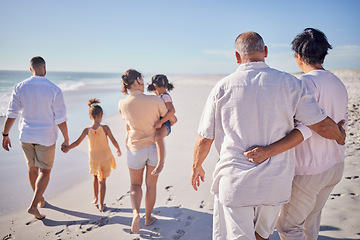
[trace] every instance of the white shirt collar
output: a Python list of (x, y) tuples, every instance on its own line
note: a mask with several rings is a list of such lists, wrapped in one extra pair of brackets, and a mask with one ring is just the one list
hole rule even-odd
[(265, 62), (261, 61), (257, 62), (252, 62), (246, 63), (239, 65), (239, 66), (237, 70), (238, 71), (243, 71), (253, 69), (269, 68), (269, 67)]

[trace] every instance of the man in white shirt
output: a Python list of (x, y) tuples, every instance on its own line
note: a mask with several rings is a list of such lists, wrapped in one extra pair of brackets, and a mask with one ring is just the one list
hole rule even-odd
[(216, 84), (209, 96), (199, 126), (199, 134), (194, 149), (194, 157), (191, 183), (196, 191), (205, 174), (202, 165), (214, 140), (219, 157), (213, 176), (212, 192), (215, 196), (214, 205), (213, 239), (267, 239), (274, 229), (281, 205), (289, 201), (295, 164), (295, 152), (291, 150), (275, 156), (269, 161), (259, 164), (252, 163), (243, 155), (243, 151), (256, 144), (267, 145), (282, 138), (294, 128), (294, 118), (301, 121), (322, 136), (335, 139), (340, 143), (344, 142), (345, 137), (336, 124), (325, 115), (313, 96), (308, 94), (303, 83), (292, 75), (269, 68), (264, 62), (267, 55), (267, 49), (260, 35), (254, 32), (246, 32), (239, 35), (235, 42), (236, 58), (239, 66), (236, 72), (224, 78)]
[(54, 84), (45, 78), (46, 72), (46, 67), (44, 59), (38, 56), (31, 59), (30, 64), (30, 70), (33, 74), (33, 76), (21, 82), (14, 87), (9, 105), (2, 135), (3, 135), (2, 144), (3, 148), (8, 151), (11, 144), (9, 132), (20, 112), (19, 128), (21, 145), (28, 165), (29, 182), (34, 192), (32, 201), (28, 209), (28, 213), (33, 215), (38, 219), (42, 219), (46, 216), (39, 212), (38, 207), (44, 207), (45, 205), (43, 194), (48, 184), (51, 170), (53, 164), (55, 153), (55, 143), (57, 139), (58, 129), (60, 129), (64, 138), (63, 145), (68, 145), (69, 140), (66, 119), (66, 108), (61, 90)]
[[(290, 202), (283, 206), (276, 227), (282, 240), (290, 239), (303, 240), (317, 240), (320, 227), (321, 212), (332, 190), (341, 179), (344, 167), (345, 150), (345, 146), (337, 144), (335, 141), (323, 138), (310, 130), (308, 137), (303, 136), (305, 140), (295, 147), (296, 160), (295, 175), (293, 182)], [(345, 128), (346, 129), (348, 117), (347, 107), (348, 103), (348, 96), (346, 88), (339, 78), (327, 70), (324, 69), (322, 65), (327, 54), (328, 50), (332, 48), (327, 39), (324, 33), (316, 29), (307, 28), (300, 34), (296, 36), (292, 43), (292, 48), (295, 52), (296, 60), (299, 67), (305, 74), (299, 77), (305, 84), (309, 93), (313, 95), (319, 103), (325, 113), (335, 121), (340, 121), (344, 120)], [(258, 147), (246, 153), (247, 156), (253, 158), (258, 162), (275, 154), (280, 153), (279, 149), (286, 150), (283, 146), (288, 145), (287, 149), (291, 148), (289, 137), (293, 132), (281, 140), (267, 147)], [(300, 122), (299, 127), (304, 127)], [(306, 129), (301, 131), (302, 133), (306, 132)], [(271, 150), (272, 154), (268, 155)]]

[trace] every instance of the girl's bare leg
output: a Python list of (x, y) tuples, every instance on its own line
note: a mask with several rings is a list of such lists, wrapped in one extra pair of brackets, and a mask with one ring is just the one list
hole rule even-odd
[(165, 152), (164, 141), (163, 139), (168, 135), (168, 131), (166, 127), (164, 126), (161, 127), (161, 128), (156, 131), (155, 140), (156, 145), (157, 149), (158, 157), (158, 163), (155, 169), (151, 172), (153, 175), (157, 175), (162, 171), (164, 163), (164, 156)]
[(138, 170), (129, 168), (131, 186), (130, 187), (130, 196), (133, 213), (133, 218), (132, 222), (131, 231), (135, 233), (139, 232), (140, 228), (140, 223), (139, 225), (140, 217), (140, 207), (142, 196), (142, 191), (141, 184), (142, 186), (144, 168)]
[(105, 195), (106, 191), (106, 178), (105, 178), (100, 181), (99, 182), (99, 196), (100, 200), (99, 205), (99, 209), (102, 213), (105, 209), (104, 204)]
[(97, 204), (98, 200), (99, 188), (99, 183), (98, 179), (96, 175), (94, 175), (93, 182), (93, 189), (94, 199), (92, 203), (95, 204)]
[(156, 218), (152, 216), (152, 212), (156, 201), (156, 188), (158, 177), (158, 175), (153, 175), (152, 173), (155, 168), (156, 167), (147, 165), (146, 168), (146, 177), (145, 181), (146, 185), (145, 208), (145, 225), (148, 226), (152, 224), (156, 221)]
[(176, 116), (174, 116), (170, 119), (169, 119), (171, 126), (175, 124), (177, 121), (177, 120)]

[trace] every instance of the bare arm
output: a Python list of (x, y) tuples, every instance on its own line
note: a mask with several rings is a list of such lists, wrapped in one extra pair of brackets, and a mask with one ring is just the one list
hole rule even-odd
[(267, 146), (254, 146), (248, 149), (248, 150), (243, 154), (257, 164), (261, 163), (267, 159), (275, 155), (279, 154), (288, 150), (296, 146), (301, 143), (304, 139), (302, 134), (301, 133), (298, 129), (293, 129), (290, 133), (281, 139)]
[(164, 117), (155, 123), (155, 128), (159, 128), (163, 125), (162, 124), (169, 120), (171, 123), (171, 125), (175, 124), (177, 120), (177, 118), (175, 116), (175, 109), (172, 103), (173, 102), (166, 102), (165, 104), (168, 110)]
[(78, 146), (84, 139), (87, 135), (89, 130), (88, 128), (85, 128), (78, 139), (68, 146), (64, 146), (64, 150), (62, 151), (66, 152), (70, 151), (69, 150), (74, 148)]
[(116, 140), (113, 135), (110, 129), (107, 125), (103, 125), (103, 128), (106, 134), (109, 138), (114, 146), (117, 150), (117, 155), (120, 156), (121, 156), (121, 153), (120, 148), (117, 141)]
[(62, 151), (64, 147), (69, 145), (69, 143), (68, 130), (66, 121), (64, 122), (63, 122), (59, 124), (58, 125), (59, 128), (62, 133), (63, 137), (64, 137), (64, 141), (61, 146)]
[(342, 127), (346, 121), (342, 120), (337, 125), (331, 118), (327, 117), (322, 121), (313, 125), (309, 125), (308, 127), (312, 130), (316, 132), (321, 136), (328, 139), (336, 140), (336, 142), (340, 145), (344, 145), (345, 143), (346, 134), (344, 129)]
[(205, 138), (200, 135), (199, 134), (194, 147), (194, 152), (192, 169), (191, 182), (193, 187), (196, 192), (198, 190), (197, 189), (200, 185), (200, 178), (204, 183), (205, 173), (205, 172), (203, 168), (202, 169), (202, 164), (206, 158), (211, 148), (212, 142), (213, 144), (214, 139), (209, 139)]
[[(17, 118), (8, 118), (8, 116), (5, 120), (3, 130), (3, 134), (9, 134), (10, 130), (12, 127), (16, 119)], [(2, 141), (2, 145), (5, 150), (7, 151), (11, 150), (8, 148), (11, 147), (11, 143), (10, 138), (9, 136), (3, 136)]]
[[(267, 146), (254, 146), (249, 149), (243, 154), (250, 159), (253, 159), (253, 162), (258, 164), (275, 155), (279, 154), (292, 148), (299, 144), (303, 141), (303, 137), (300, 131), (296, 129), (294, 129), (286, 136), (278, 141), (271, 144)], [(335, 137), (339, 137), (338, 144), (343, 145), (346, 136), (345, 131), (343, 127), (345, 120), (340, 121), (337, 125), (333, 122), (331, 118), (326, 118), (321, 122), (314, 125), (308, 126), (310, 128), (315, 131), (315, 128), (321, 132), (325, 132), (322, 136), (331, 139)], [(328, 123), (330, 128), (334, 127), (332, 123), (334, 123), (336, 127), (333, 129), (328, 130), (327, 125)], [(340, 131), (340, 136), (337, 135), (336, 131)], [(327, 134), (326, 131), (330, 131)]]

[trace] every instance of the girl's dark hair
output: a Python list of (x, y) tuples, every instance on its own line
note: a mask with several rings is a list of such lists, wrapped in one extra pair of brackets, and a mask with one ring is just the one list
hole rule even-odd
[(310, 65), (314, 65), (318, 63), (323, 64), (325, 57), (328, 53), (328, 49), (332, 49), (332, 47), (329, 43), (324, 33), (319, 30), (311, 28), (306, 28), (302, 33), (297, 35), (292, 42), (292, 50), (294, 50), (296, 54), (299, 54), (306, 64)]
[(159, 87), (164, 87), (169, 91), (170, 91), (174, 88), (173, 84), (169, 83), (169, 82), (166, 76), (162, 74), (159, 74), (152, 77), (152, 83), (148, 86), (147, 90), (150, 92), (155, 90), (154, 84)]
[(88, 103), (89, 109), (89, 115), (93, 117), (93, 118), (95, 117), (103, 114), (103, 110), (100, 105), (98, 105), (100, 102), (101, 101), (95, 98), (91, 99), (90, 99)]
[(122, 80), (123, 87), (122, 91), (126, 96), (128, 93), (128, 91), (127, 91), (130, 87), (135, 81), (137, 78), (141, 78), (142, 76), (142, 74), (137, 71), (133, 69), (129, 69), (121, 76)]

